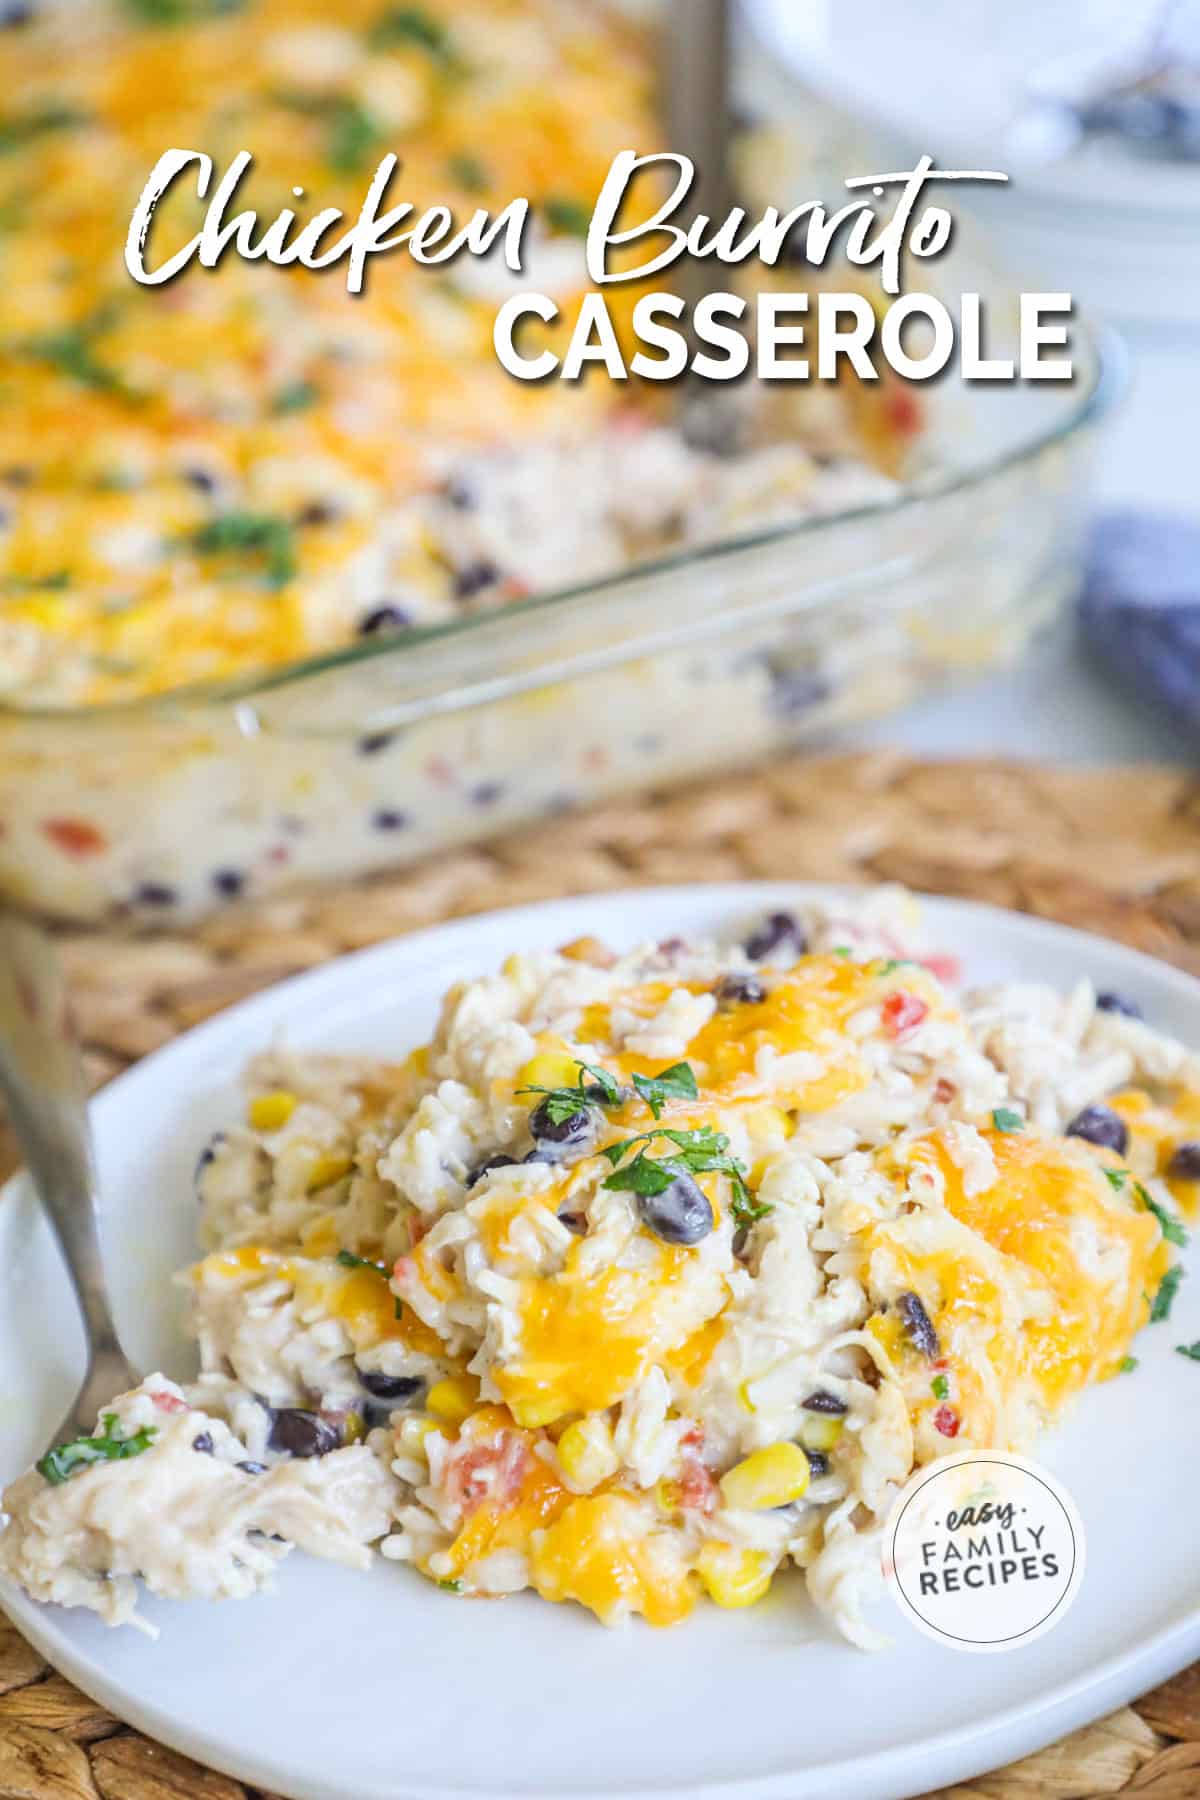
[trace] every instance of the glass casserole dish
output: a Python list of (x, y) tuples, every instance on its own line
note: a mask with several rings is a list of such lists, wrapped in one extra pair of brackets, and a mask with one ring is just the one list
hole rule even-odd
[(289, 885), (351, 878), (626, 792), (752, 763), (955, 678), (1016, 659), (1071, 595), (1077, 578), (1090, 443), (1119, 381), (1115, 347), (1075, 327), (1073, 382), (960, 388), (943, 423), (936, 470), (877, 504), (748, 533), (393, 641), (370, 641), (256, 677), (72, 710), (0, 709), (0, 892), (20, 904), (67, 920), (173, 924)]

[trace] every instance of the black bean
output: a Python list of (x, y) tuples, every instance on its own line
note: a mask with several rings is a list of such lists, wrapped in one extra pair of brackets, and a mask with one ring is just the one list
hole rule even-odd
[(368, 636), (410, 628), (412, 623), (411, 616), (400, 607), (388, 603), (377, 606), (371, 610), (360, 620), (357, 629), (360, 636)]
[(443, 489), (444, 498), (455, 510), (466, 511), (473, 510), (477, 503), (477, 496), (470, 483), (461, 477), (452, 477), (445, 482)]
[(408, 814), (400, 810), (389, 808), (376, 809), (371, 818), (371, 825), (375, 830), (387, 832), (405, 829), (409, 822)]
[(801, 1403), (804, 1410), (831, 1416), (844, 1416), (848, 1411), (848, 1404), (827, 1390), (816, 1390)]
[(483, 808), (487, 808), (494, 804), (502, 797), (504, 790), (503, 784), (494, 781), (476, 784), (470, 791), (469, 797), (473, 805)]
[(245, 1460), (237, 1463), (235, 1467), (251, 1476), (256, 1476), (266, 1472), (266, 1465), (261, 1462), (250, 1460)]
[(245, 884), (245, 876), (241, 871), (231, 868), (223, 868), (215, 871), (212, 876), (212, 885), (217, 892), (227, 898), (234, 898), (242, 892)]
[(814, 1477), (821, 1477), (829, 1472), (830, 1464), (828, 1455), (823, 1452), (812, 1450), (805, 1447), (805, 1453), (810, 1469), (810, 1474)]
[(708, 1199), (689, 1174), (681, 1174), (674, 1179), (668, 1187), (658, 1194), (638, 1196), (637, 1203), (642, 1220), (664, 1242), (684, 1246), (696, 1245), (710, 1234), (714, 1226), (712, 1207)]
[(775, 717), (786, 720), (800, 718), (830, 698), (832, 690), (827, 679), (813, 671), (789, 670), (785, 671), (773, 671), (768, 703), (770, 710)]
[(1108, 1013), (1113, 1013), (1139, 1020), (1144, 1017), (1141, 1006), (1118, 993), (1105, 991), (1098, 994), (1096, 998), (1096, 1006), (1098, 1010)]
[(225, 1132), (217, 1131), (200, 1153), (195, 1164), (194, 1175), (195, 1182), (199, 1182), (204, 1170), (215, 1161), (217, 1146), (225, 1141)]
[(521, 1158), (522, 1164), (553, 1164), (562, 1159), (549, 1148), (541, 1148), (535, 1147)]
[(564, 1118), (554, 1117), (548, 1097), (534, 1108), (529, 1121), (531, 1133), (539, 1147), (555, 1146), (564, 1151), (588, 1147), (596, 1134), (597, 1122), (594, 1110), (586, 1102)]
[(504, 1153), (498, 1153), (475, 1167), (466, 1175), (466, 1186), (470, 1188), (475, 1186), (485, 1175), (498, 1168), (517, 1166), (518, 1159)]
[(578, 1236), (585, 1236), (588, 1231), (588, 1219), (585, 1212), (566, 1209), (557, 1212), (556, 1217), (569, 1231)]
[(424, 1390), (425, 1380), (418, 1376), (390, 1376), (380, 1371), (368, 1370), (359, 1370), (359, 1379), (366, 1391), (377, 1399), (398, 1401), (409, 1400)]
[(198, 466), (190, 466), (183, 471), (184, 478), (195, 490), (208, 494), (214, 492), (217, 485), (216, 479), (210, 471)]
[(723, 1008), (739, 1005), (759, 1005), (765, 1000), (766, 990), (755, 975), (728, 975), (716, 986), (715, 995), (719, 1006)]
[(1190, 1141), (1176, 1145), (1166, 1169), (1168, 1177), (1180, 1180), (1195, 1181), (1200, 1180), (1200, 1142)]
[(356, 747), (359, 754), (365, 756), (372, 756), (380, 753), (388, 748), (395, 740), (396, 733), (378, 732), (365, 735), (359, 739)]
[(283, 1408), (274, 1412), (268, 1440), (270, 1449), (287, 1453), (298, 1458), (308, 1458), (322, 1456), (340, 1447), (341, 1437), (337, 1428), (312, 1410), (301, 1408)]
[(926, 1309), (919, 1297), (910, 1291), (900, 1294), (896, 1304), (905, 1328), (915, 1347), (924, 1355), (932, 1360), (940, 1355), (940, 1345), (938, 1336)]
[(1114, 1150), (1118, 1154), (1124, 1155), (1128, 1147), (1129, 1137), (1127, 1125), (1116, 1112), (1106, 1106), (1095, 1104), (1084, 1109), (1072, 1119), (1066, 1128), (1066, 1135), (1077, 1137), (1094, 1144)]
[(781, 950), (790, 951), (794, 957), (803, 955), (807, 948), (806, 932), (792, 913), (774, 912), (751, 935), (744, 946), (746, 953), (752, 960), (761, 961)]
[(6, 4), (0, 5), (0, 28), (5, 29), (19, 28), (30, 23), (34, 16), (34, 7), (29, 0), (7, 0)]
[(454, 581), (455, 595), (461, 599), (466, 599), (495, 584), (500, 578), (500, 572), (494, 563), (485, 559), (480, 559), (456, 571)]
[(135, 902), (144, 906), (159, 907), (168, 907), (176, 904), (179, 896), (176, 890), (165, 884), (154, 882), (143, 882), (136, 888), (134, 896)]
[(296, 515), (296, 524), (302, 527), (315, 527), (333, 522), (338, 516), (338, 509), (327, 501), (313, 501), (302, 507)]
[(210, 1433), (206, 1432), (197, 1435), (193, 1440), (192, 1447), (194, 1451), (210, 1455), (214, 1453), (214, 1441)]

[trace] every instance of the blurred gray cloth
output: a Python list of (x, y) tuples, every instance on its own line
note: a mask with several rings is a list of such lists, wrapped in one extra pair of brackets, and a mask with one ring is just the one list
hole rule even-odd
[(1200, 523), (1175, 515), (1119, 511), (1101, 515), (1092, 529), (1079, 608), (1079, 622), (1085, 649), (1103, 670), (1145, 701), (1168, 713), (1189, 736), (1191, 750), (1200, 752)]

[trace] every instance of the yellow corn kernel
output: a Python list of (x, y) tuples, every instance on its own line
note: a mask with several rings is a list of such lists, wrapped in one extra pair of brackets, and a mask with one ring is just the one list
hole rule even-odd
[[(516, 1088), (537, 1087), (545, 1088), (572, 1087), (577, 1084), (580, 1076), (580, 1066), (577, 1058), (565, 1050), (557, 1051), (549, 1050), (535, 1055), (520, 1071), (515, 1084)], [(538, 1096), (529, 1094), (530, 1103), (536, 1104)]]
[(509, 1406), (517, 1423), (524, 1428), (533, 1429), (549, 1426), (562, 1416), (565, 1410), (562, 1398), (556, 1395), (544, 1396), (531, 1395), (523, 1398), (510, 1397)]
[(413, 1050), (406, 1059), (405, 1068), (415, 1077), (422, 1078), (428, 1074), (430, 1055), (430, 1047), (426, 1045)]
[(346, 1414), (343, 1424), (342, 1431), (343, 1444), (348, 1445), (361, 1441), (366, 1436), (366, 1428), (362, 1414), (356, 1411), (352, 1411)]
[(702, 1583), (710, 1598), (719, 1606), (726, 1609), (744, 1608), (756, 1603), (768, 1592), (774, 1572), (770, 1557), (762, 1551), (738, 1548), (729, 1544), (710, 1542), (703, 1546), (698, 1557), (696, 1567)]
[(800, 1429), (801, 1442), (808, 1449), (819, 1452), (829, 1452), (841, 1438), (844, 1427), (844, 1420), (836, 1416), (814, 1414), (804, 1419)]
[(792, 1118), (780, 1108), (770, 1105), (754, 1109), (746, 1121), (749, 1130), (757, 1136), (778, 1135), (786, 1138), (791, 1136), (795, 1128)]
[(333, 1215), (326, 1213), (311, 1221), (301, 1230), (300, 1239), (302, 1249), (307, 1256), (318, 1258), (334, 1258), (342, 1247), (336, 1221)]
[(803, 1449), (792, 1443), (778, 1443), (753, 1452), (720, 1478), (720, 1485), (725, 1502), (734, 1508), (768, 1509), (784, 1505), (801, 1497), (809, 1484), (810, 1467)]
[(617, 960), (616, 955), (602, 941), (591, 935), (584, 935), (559, 946), (559, 954), (565, 958), (599, 968), (606, 969), (613, 967)]
[(476, 1385), (463, 1377), (450, 1377), (435, 1383), (429, 1390), (426, 1403), (427, 1410), (439, 1420), (449, 1424), (460, 1424), (475, 1410), (477, 1399)]
[(353, 1170), (353, 1160), (349, 1156), (334, 1154), (325, 1154), (318, 1157), (310, 1169), (307, 1178), (307, 1191), (311, 1194), (331, 1185), (348, 1175)]
[(290, 1118), (298, 1105), (298, 1097), (290, 1092), (279, 1090), (255, 1096), (248, 1106), (248, 1121), (253, 1129), (264, 1132), (273, 1132), (282, 1128)]
[(424, 1446), (426, 1438), (438, 1428), (433, 1420), (412, 1415), (406, 1415), (394, 1427), (394, 1435), (397, 1448), (407, 1454), (413, 1456), (424, 1455)]
[(572, 1486), (590, 1492), (615, 1473), (619, 1464), (607, 1418), (598, 1414), (576, 1421), (567, 1427), (557, 1442), (557, 1455), (561, 1468)]

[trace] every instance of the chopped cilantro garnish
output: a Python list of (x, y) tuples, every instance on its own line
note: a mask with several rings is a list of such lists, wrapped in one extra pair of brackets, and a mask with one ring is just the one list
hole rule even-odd
[(351, 174), (362, 170), (381, 141), (381, 133), (373, 117), (356, 99), (341, 97), (331, 105), (325, 155), (330, 168), (337, 173)]
[(547, 221), (553, 231), (580, 237), (586, 237), (590, 228), (591, 210), (581, 202), (567, 197), (549, 197), (543, 203), (543, 211)]
[[(772, 1207), (753, 1198), (747, 1185), (745, 1165), (728, 1153), (729, 1140), (726, 1135), (706, 1126), (691, 1130), (657, 1129), (607, 1147), (603, 1153), (615, 1166), (632, 1147), (642, 1146), (630, 1162), (614, 1167), (614, 1172), (604, 1180), (605, 1188), (631, 1191), (644, 1197), (663, 1193), (678, 1177), (712, 1171), (727, 1174), (733, 1187), (732, 1214), (737, 1225), (749, 1225), (770, 1212)], [(656, 1140), (665, 1140), (674, 1146), (674, 1154), (651, 1159), (645, 1147)]]
[(70, 586), (71, 578), (69, 570), (61, 569), (43, 575), (7, 576), (0, 580), (0, 593), (53, 592), (65, 590)]
[(447, 166), (450, 177), (470, 193), (478, 193), (484, 191), (488, 184), (488, 173), (486, 167), (478, 157), (468, 152), (461, 152), (450, 157)]
[(1126, 1355), (1121, 1361), (1118, 1366), (1118, 1373), (1132, 1373), (1138, 1366), (1138, 1359), (1131, 1355)]
[(1150, 1195), (1147, 1189), (1140, 1182), (1135, 1184), (1135, 1190), (1138, 1198), (1144, 1207), (1155, 1216), (1161, 1227), (1163, 1238), (1168, 1242), (1180, 1248), (1187, 1246), (1189, 1240), (1187, 1232), (1181, 1223)]
[(949, 1380), (945, 1374), (939, 1374), (931, 1381), (931, 1389), (934, 1397), (941, 1401), (947, 1399), (949, 1392)]
[(135, 21), (146, 24), (167, 26), (219, 17), (242, 10), (245, 0), (124, 0), (125, 10)]
[(119, 373), (102, 361), (96, 353), (95, 339), (111, 322), (111, 317), (104, 312), (78, 324), (36, 335), (26, 340), (20, 349), (26, 358), (43, 363), (85, 387), (130, 399), (137, 398)]
[(914, 967), (919, 966), (911, 959), (893, 959), (885, 959), (879, 966), (877, 973), (881, 976), (886, 976), (903, 967)]
[(632, 1083), (640, 1097), (646, 1102), (656, 1120), (660, 1117), (664, 1103), (671, 1099), (695, 1099), (699, 1096), (696, 1080), (689, 1063), (681, 1062), (661, 1071), (657, 1076), (645, 1077), (635, 1073), (632, 1077)]
[(403, 1318), (403, 1303), (399, 1298), (395, 1298), (394, 1317), (397, 1322)]
[(336, 1258), (337, 1263), (345, 1268), (368, 1268), (385, 1274), (388, 1272), (386, 1263), (361, 1257), (347, 1250), (343, 1249), (338, 1252)]
[(736, 1183), (731, 1206), (731, 1215), (738, 1229), (747, 1229), (774, 1211), (771, 1205), (752, 1196), (742, 1183)]
[(1122, 1189), (1127, 1178), (1127, 1171), (1105, 1168), (1102, 1172), (1112, 1188), (1117, 1191)]
[(270, 412), (277, 417), (305, 410), (314, 404), (319, 397), (319, 391), (315, 384), (305, 379), (300, 379), (286, 385), (277, 392), (270, 406)]
[(149, 1448), (156, 1435), (156, 1427), (144, 1426), (128, 1436), (122, 1434), (118, 1414), (112, 1412), (102, 1415), (100, 1435), (82, 1437), (52, 1449), (36, 1465), (37, 1470), (50, 1485), (59, 1485), (68, 1479), (77, 1469), (103, 1461), (123, 1460), (139, 1454)]
[(461, 1593), (463, 1589), (463, 1583), (461, 1579), (457, 1578), (439, 1580), (438, 1584), (439, 1588), (457, 1593)]
[(1184, 1277), (1185, 1271), (1181, 1265), (1176, 1264), (1166, 1271), (1151, 1304), (1150, 1322), (1161, 1322), (1168, 1318), (1180, 1283)]
[(384, 50), (411, 45), (421, 48), (448, 67), (457, 61), (447, 28), (423, 7), (412, 5), (402, 5), (388, 8), (379, 15), (369, 29), (368, 42), (372, 49)]
[(293, 526), (281, 517), (244, 511), (232, 511), (218, 515), (193, 533), (187, 542), (200, 554), (238, 554), (262, 556), (266, 585), (275, 588), (285, 586), (294, 576), (296, 569)]
[(46, 102), (26, 112), (0, 117), (0, 156), (13, 153), (42, 137), (83, 123), (83, 116), (75, 109), (59, 103)]
[(1188, 1345), (1179, 1345), (1175, 1347), (1177, 1353), (1192, 1360), (1200, 1361), (1200, 1339)]
[(618, 1107), (622, 1102), (621, 1086), (608, 1071), (579, 1060), (576, 1065), (580, 1073), (575, 1087), (548, 1088), (535, 1085), (516, 1090), (517, 1094), (540, 1094), (544, 1097), (541, 1103), (550, 1122), (558, 1126), (588, 1106)]
[(324, 156), (329, 167), (338, 174), (352, 174), (362, 170), (374, 152), (381, 147), (383, 135), (374, 117), (354, 98), (344, 95), (316, 95), (289, 91), (276, 96), (280, 104), (297, 113), (322, 120), (326, 129)]
[(1003, 1107), (994, 1109), (991, 1116), (993, 1125), (996, 1130), (1005, 1134), (1017, 1133), (1024, 1129), (1025, 1121), (1021, 1114), (1012, 1109)]
[(843, 958), (849, 958), (851, 955), (851, 946), (847, 945), (838, 945), (833, 947), (832, 953), (837, 956)]

